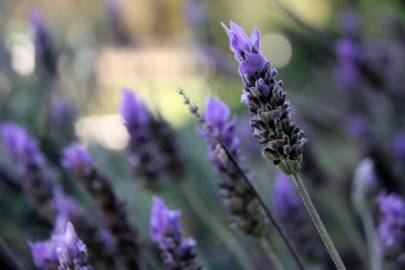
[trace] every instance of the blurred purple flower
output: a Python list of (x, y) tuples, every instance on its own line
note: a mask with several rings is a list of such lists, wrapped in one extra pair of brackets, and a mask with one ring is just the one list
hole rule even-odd
[(34, 41), (37, 61), (46, 67), (49, 72), (53, 74), (57, 72), (57, 63), (52, 44), (49, 34), (46, 28), (42, 13), (38, 10), (32, 10), (29, 15), (29, 20), (34, 33), (33, 39)]
[(360, 51), (359, 44), (348, 38), (344, 38), (337, 41), (335, 51), (338, 62), (336, 69), (336, 76), (339, 81), (343, 86), (348, 88), (353, 87), (355, 83), (359, 81), (361, 76), (360, 71), (358, 65), (358, 60)]
[(32, 138), (24, 128), (17, 124), (13, 123), (5, 123), (0, 128), (1, 137), (4, 148), (11, 157), (16, 161), (20, 163), (25, 166), (29, 166), (31, 164), (42, 165), (44, 158), (38, 147), (37, 141)]
[(62, 160), (62, 164), (66, 170), (70, 171), (77, 175), (86, 174), (92, 169), (94, 165), (90, 155), (86, 149), (82, 145), (78, 144), (74, 144), (64, 149), (63, 154)]
[(153, 201), (153, 206), (151, 214), (151, 238), (156, 243), (160, 250), (162, 258), (166, 267), (171, 270), (180, 269), (198, 270), (203, 269), (201, 265), (198, 264), (194, 250), (196, 243), (193, 239), (184, 237), (181, 222), (181, 211), (168, 209), (162, 200), (154, 196)]
[(124, 89), (122, 93), (121, 105), (120, 110), (122, 116), (125, 124), (129, 132), (145, 132), (144, 128), (148, 125), (148, 121), (150, 120), (150, 113), (146, 105), (139, 96), (129, 89)]
[(380, 217), (380, 222), (378, 226), (378, 234), (380, 245), (381, 250), (385, 258), (392, 260), (397, 260), (399, 256), (405, 252), (404, 248), (405, 244), (405, 201), (399, 196), (395, 194), (381, 194), (378, 198), (378, 203), (381, 216)]
[(397, 156), (401, 157), (405, 157), (405, 132), (400, 132), (396, 134), (392, 140), (392, 147), (393, 151)]
[(53, 241), (49, 240), (48, 241), (34, 242), (29, 242), (29, 244), (31, 251), (34, 263), (38, 268), (45, 270), (54, 270), (58, 269), (58, 254), (57, 256), (55, 245)]

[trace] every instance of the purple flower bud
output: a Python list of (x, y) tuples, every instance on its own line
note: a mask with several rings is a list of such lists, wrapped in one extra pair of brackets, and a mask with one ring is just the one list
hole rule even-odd
[(24, 128), (16, 124), (12, 123), (7, 123), (0, 126), (1, 137), (4, 148), (13, 159), (18, 162), (25, 166), (28, 166), (32, 164), (39, 165), (43, 164), (43, 156), (38, 147), (37, 141), (33, 139)]
[(34, 263), (38, 268), (46, 270), (52, 270), (57, 269), (59, 263), (58, 262), (58, 254), (57, 256), (55, 245), (53, 241), (49, 240), (48, 241), (34, 242), (30, 242), (29, 244), (31, 251)]
[(404, 253), (405, 239), (405, 201), (399, 196), (395, 194), (381, 194), (378, 198), (378, 203), (381, 216), (380, 217), (380, 222), (378, 226), (378, 234), (380, 245), (381, 250), (385, 258), (391, 260), (396, 261), (400, 255)]
[(73, 225), (69, 222), (66, 226), (65, 230), (62, 234), (52, 235), (52, 241), (54, 242), (55, 250), (57, 254), (59, 262), (59, 269), (62, 270), (77, 269), (84, 270), (88, 270), (92, 269), (87, 260), (87, 250), (85, 245), (78, 237), (74, 229)]
[(56, 57), (55, 57), (50, 37), (45, 25), (43, 17), (39, 10), (32, 10), (29, 16), (29, 20), (33, 29), (34, 35), (33, 39), (35, 44), (36, 56), (38, 62), (45, 66), (50, 73), (56, 73), (57, 69)]
[(145, 131), (144, 129), (148, 124), (150, 117), (150, 113), (146, 105), (135, 93), (128, 89), (124, 89), (122, 94), (122, 98), (120, 111), (130, 135), (133, 135), (130, 133), (144, 133)]
[(256, 29), (253, 30), (250, 37), (246, 33), (244, 29), (235, 23), (231, 21), (229, 29), (224, 23), (220, 23), (225, 30), (228, 35), (230, 42), (230, 49), (235, 55), (236, 60), (242, 63), (245, 61), (245, 55), (248, 51), (248, 53), (253, 53), (260, 54), (260, 32)]
[(170, 270), (181, 269), (199, 270), (203, 268), (201, 267), (196, 260), (196, 254), (194, 253), (194, 249), (196, 242), (191, 238), (184, 237), (181, 222), (181, 212), (177, 210), (169, 210), (161, 199), (154, 197), (153, 200), (153, 206), (151, 214), (151, 238), (156, 243), (160, 250), (162, 258), (165, 264)]
[(92, 170), (94, 166), (91, 156), (88, 152), (83, 146), (78, 144), (74, 144), (64, 149), (63, 153), (62, 162), (63, 165), (66, 170), (71, 171), (76, 175), (80, 175), (85, 174)]

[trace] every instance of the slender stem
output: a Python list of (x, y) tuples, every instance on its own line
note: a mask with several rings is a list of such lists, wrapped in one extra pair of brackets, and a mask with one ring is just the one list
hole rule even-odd
[(301, 178), (298, 173), (294, 173), (292, 176), (298, 191), (303, 201), (308, 213), (310, 216), (324, 244), (331, 258), (335, 265), (336, 269), (341, 270), (347, 270), (337, 250), (326, 229), (319, 215), (303, 182)]
[(367, 242), (369, 250), (370, 264), (370, 269), (373, 270), (383, 270), (381, 258), (379, 254), (378, 247), (378, 243), (374, 224), (373, 219), (368, 209), (362, 209), (360, 214), (365, 232)]
[(275, 270), (285, 270), (285, 268), (274, 250), (274, 249), (268, 237), (263, 237), (260, 239), (260, 243), (266, 254), (274, 267)]
[(221, 223), (210, 215), (209, 214), (210, 212), (197, 196), (190, 191), (185, 189), (183, 184), (181, 189), (184, 195), (189, 203), (191, 207), (194, 211), (214, 234), (221, 240), (234, 255), (234, 256), (243, 269), (248, 270), (254, 266), (254, 262), (247, 255), (247, 253), (240, 244), (233, 236), (229, 231), (225, 229)]
[(245, 173), (233, 156), (225, 145), (221, 141), (218, 137), (217, 139), (219, 144), (232, 164), (233, 164), (242, 177), (254, 194), (265, 213), (268, 218), (285, 243), (296, 263), (301, 270), (305, 270), (304, 264), (302, 259), (296, 250), (294, 246), (288, 237), (284, 230), (274, 216), (271, 211), (267, 206), (263, 199), (249, 178)]
[(1, 239), (0, 241), (0, 262), (2, 266), (3, 264), (4, 269), (17, 270), (24, 270), (24, 268), (18, 260), (17, 258)]

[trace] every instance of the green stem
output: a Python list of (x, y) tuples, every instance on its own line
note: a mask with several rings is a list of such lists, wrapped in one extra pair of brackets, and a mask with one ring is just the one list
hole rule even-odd
[(234, 255), (234, 256), (242, 268), (246, 270), (251, 270), (254, 265), (253, 261), (247, 255), (247, 253), (237, 240), (234, 237), (218, 220), (212, 217), (211, 212), (201, 201), (189, 188), (187, 191), (183, 184), (181, 188), (183, 193), (190, 205), (193, 210), (201, 219), (207, 226), (227, 247)]
[(271, 263), (273, 265), (275, 270), (285, 270), (285, 268), (274, 250), (269, 238), (265, 236), (261, 238), (260, 239), (260, 243), (267, 256)]
[(319, 215), (303, 182), (299, 174), (295, 172), (292, 176), (293, 179), (297, 188), (298, 192), (302, 199), (307, 211), (311, 218), (330, 256), (335, 265), (336, 269), (341, 270), (347, 270), (337, 250), (326, 229)]
[(370, 213), (367, 209), (363, 209), (360, 214), (365, 232), (367, 243), (367, 245), (369, 249), (370, 265), (370, 269), (373, 270), (381, 270), (383, 269), (381, 260), (378, 249), (378, 243), (373, 219)]

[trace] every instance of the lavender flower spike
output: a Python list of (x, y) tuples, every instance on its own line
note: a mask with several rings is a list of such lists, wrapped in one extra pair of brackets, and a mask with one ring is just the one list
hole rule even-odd
[(48, 177), (46, 173), (45, 159), (39, 148), (36, 140), (30, 136), (24, 128), (14, 123), (5, 123), (0, 128), (0, 132), (2, 143), (6, 152), (15, 160), (19, 168), (22, 172), (22, 184), (26, 193), (28, 194), (31, 202), (37, 210), (47, 217), (52, 217), (52, 212), (51, 207), (53, 196), (53, 184)]
[(381, 215), (380, 222), (378, 228), (378, 234), (381, 251), (385, 259), (397, 263), (397, 264), (402, 263), (401, 259), (405, 254), (405, 200), (396, 194), (391, 194), (387, 195), (383, 194), (378, 197), (378, 203)]
[(124, 258), (129, 269), (135, 269), (133, 270), (143, 269), (143, 263), (141, 255), (141, 251), (140, 238), (136, 230), (132, 228), (128, 217), (122, 202), (117, 197), (111, 185), (111, 181), (97, 169), (89, 153), (82, 145), (72, 145), (64, 150), (62, 163), (66, 169), (72, 173), (81, 180), (95, 200), (105, 223), (116, 240), (118, 250)]
[(276, 177), (274, 184), (273, 195), (272, 194), (273, 204), (281, 222), (285, 227), (287, 233), (295, 243), (297, 248), (304, 257), (317, 261), (323, 257), (323, 249), (321, 245), (319, 245), (319, 239), (311, 223), (306, 214), (304, 206), (299, 196), (296, 191), (292, 181), (288, 176), (279, 173)]
[(239, 152), (239, 140), (235, 134), (236, 117), (231, 118), (230, 110), (227, 105), (218, 99), (209, 96), (207, 103), (206, 110), (203, 116), (206, 124), (210, 126), (211, 132), (207, 132), (201, 131), (202, 135), (206, 138), (211, 162), (220, 176), (220, 180), (219, 187), (224, 206), (228, 212), (231, 224), (246, 233), (256, 236), (260, 236), (264, 233), (266, 225), (264, 215), (256, 198), (253, 192), (243, 179), (239, 172), (225, 156), (221, 150), (222, 148), (218, 146), (217, 141), (213, 136), (219, 136), (222, 141), (239, 163), (242, 163), (242, 158)]
[(282, 171), (288, 175), (298, 172), (302, 158), (302, 154), (305, 143), (304, 133), (291, 118), (290, 113), (291, 108), (289, 103), (286, 99), (286, 94), (283, 89), (283, 82), (276, 79), (277, 71), (260, 51), (260, 35), (256, 29), (249, 38), (244, 29), (231, 21), (231, 27), (229, 28), (222, 24), (229, 37), (231, 50), (234, 52), (236, 60), (239, 62), (239, 71), (243, 81), (244, 87), (242, 97), (242, 102), (246, 104), (251, 114), (250, 123), (254, 130), (254, 135), (263, 146), (262, 152), (265, 157), (271, 160)]
[(56, 253), (58, 257), (59, 265), (59, 270), (69, 270), (73, 269), (78, 270), (91, 270), (93, 269), (88, 262), (87, 254), (87, 250), (85, 245), (78, 237), (74, 229), (73, 225), (69, 222), (66, 226), (65, 232), (63, 234), (51, 236), (54, 243)]
[(156, 197), (153, 200), (153, 206), (151, 216), (151, 238), (157, 245), (160, 250), (163, 261), (167, 268), (171, 270), (200, 270), (204, 268), (196, 261), (196, 256), (194, 249), (196, 242), (191, 238), (184, 237), (181, 222), (181, 211), (169, 210), (162, 200)]
[(157, 154), (154, 150), (154, 144), (151, 138), (150, 127), (152, 116), (145, 104), (138, 96), (128, 89), (125, 89), (122, 94), (122, 98), (120, 111), (130, 137), (128, 148), (130, 155), (130, 162), (134, 169), (135, 174), (141, 176), (145, 185), (148, 187), (153, 187), (160, 177), (161, 172), (160, 163), (156, 159)]

